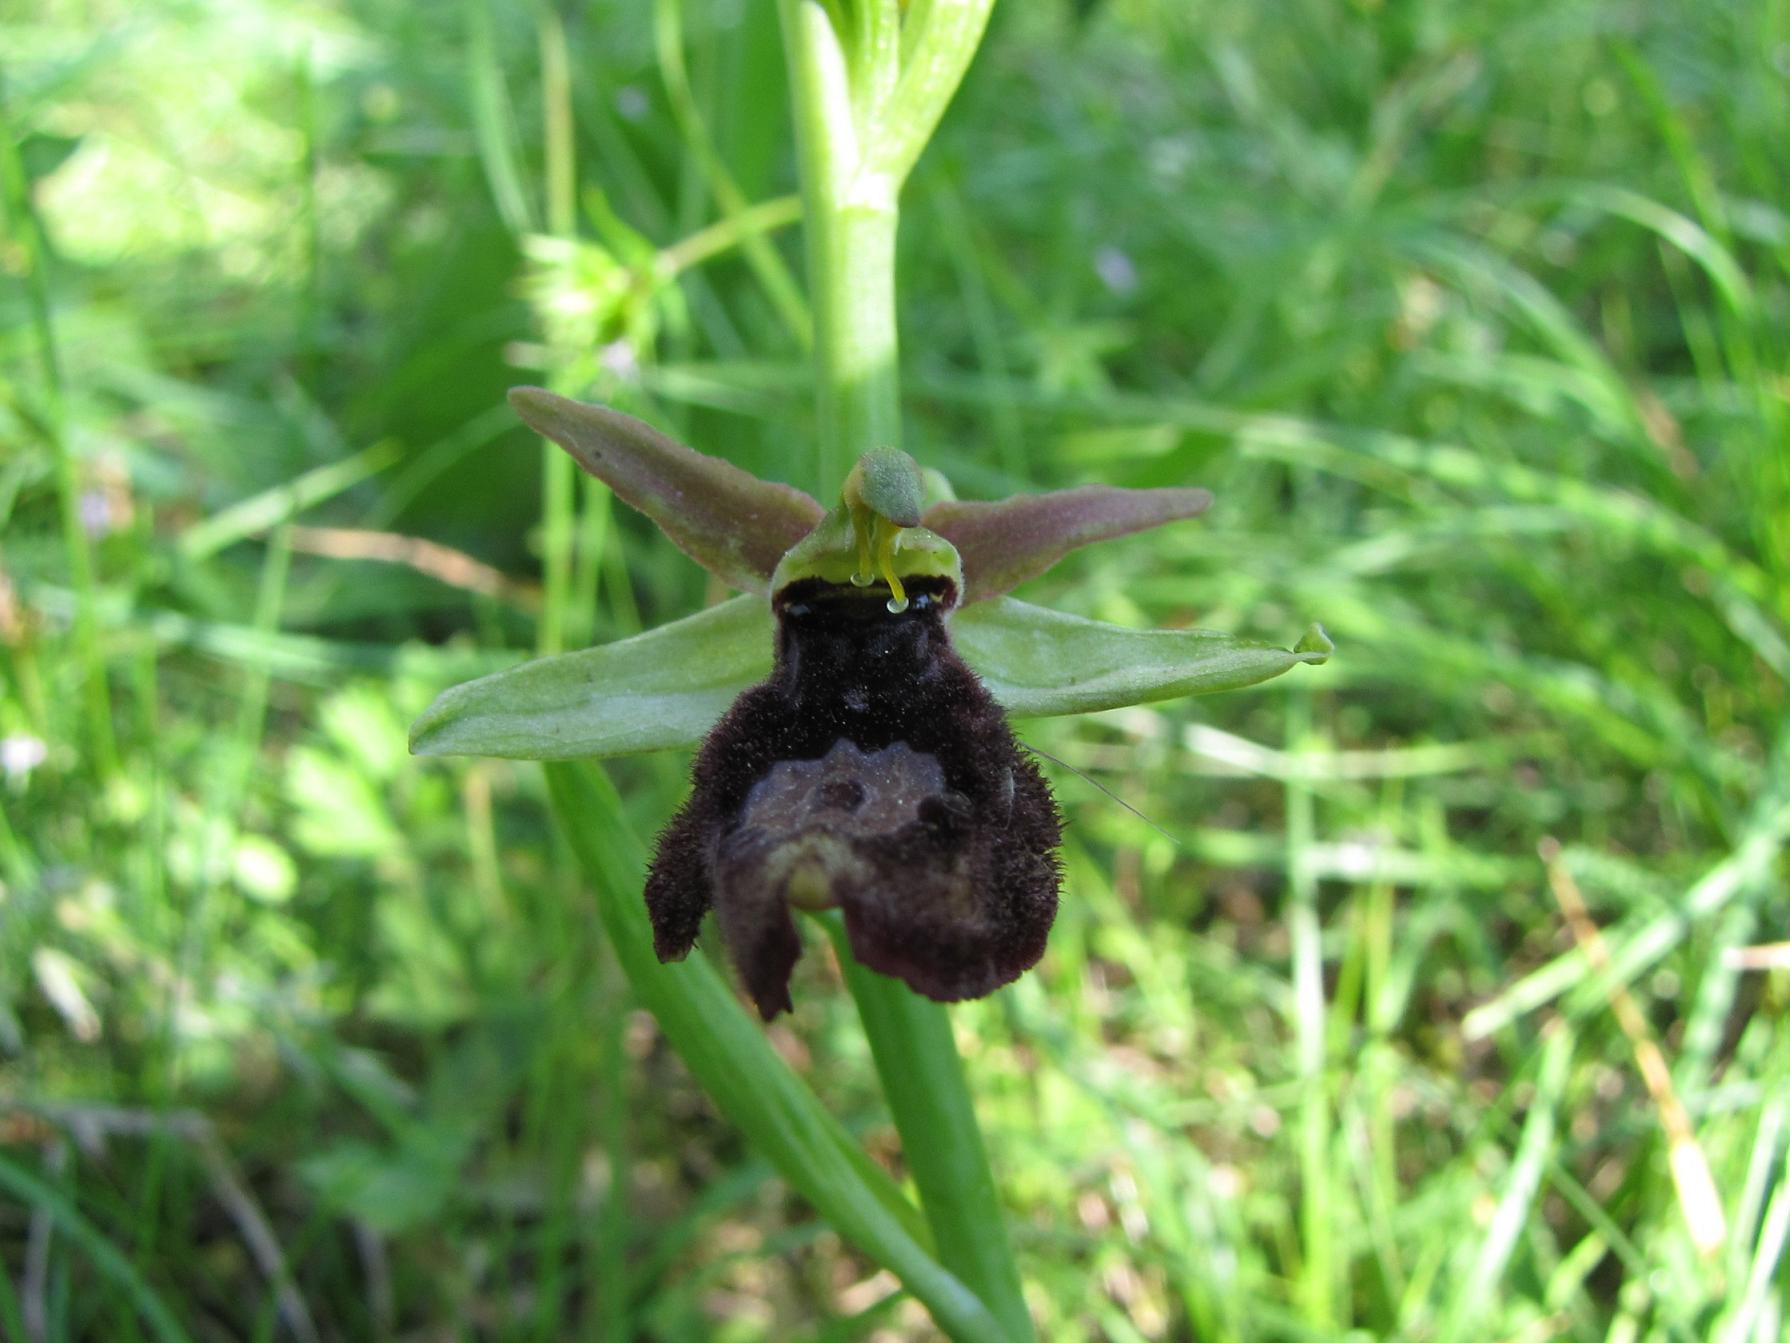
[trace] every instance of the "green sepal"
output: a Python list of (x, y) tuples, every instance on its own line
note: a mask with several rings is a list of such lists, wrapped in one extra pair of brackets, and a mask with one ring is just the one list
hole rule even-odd
[(1296, 646), (1286, 649), (1209, 630), (1137, 630), (1056, 612), (1011, 598), (997, 598), (962, 609), (951, 619), (951, 637), (958, 651), (982, 677), (993, 696), (1014, 716), (1045, 716), (1095, 711), (1155, 700), (1235, 689), (1268, 680), (1301, 663), (1320, 664), (1329, 658), (1334, 647), (1320, 626), (1313, 624)]
[(697, 745), (741, 691), (767, 678), (773, 664), (774, 630), (768, 603), (759, 596), (740, 596), (687, 618), (614, 643), (533, 661), (445, 690), (411, 728), (410, 750), (419, 755), (473, 755), (548, 760), (617, 755)]
[(824, 509), (808, 495), (788, 485), (760, 480), (721, 458), (697, 452), (632, 417), (604, 407), (580, 403), (537, 388), (519, 387), (509, 393), (510, 404), (531, 427), (566, 450), (585, 470), (603, 481), (625, 502), (648, 516), (680, 549), (732, 587), (762, 594), (779, 559), (821, 520)]

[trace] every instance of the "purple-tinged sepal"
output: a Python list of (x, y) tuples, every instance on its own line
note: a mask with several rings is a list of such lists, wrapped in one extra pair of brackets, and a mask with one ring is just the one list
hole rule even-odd
[(1003, 595), (1024, 582), (1043, 573), (1071, 551), (1082, 546), (1198, 516), (1211, 507), (1212, 495), (1202, 488), (1125, 489), (1094, 485), (1037, 495), (1021, 495), (994, 502), (948, 500), (935, 503), (924, 512), (923, 524), (952, 543), (961, 555), (967, 582), (962, 601), (967, 605)]
[(674, 544), (728, 585), (743, 591), (763, 593), (780, 558), (818, 523), (824, 511), (812, 497), (790, 486), (761, 480), (720, 458), (697, 452), (630, 416), (608, 408), (577, 402), (538, 388), (522, 387), (509, 392), (510, 404), (529, 425), (567, 451), (587, 472), (603, 480), (622, 500), (651, 518)]

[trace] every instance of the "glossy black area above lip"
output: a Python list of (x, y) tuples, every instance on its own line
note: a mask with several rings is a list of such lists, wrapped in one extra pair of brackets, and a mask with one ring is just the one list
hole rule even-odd
[(892, 592), (885, 582), (878, 580), (862, 587), (850, 584), (837, 584), (814, 578), (799, 579), (785, 585), (773, 598), (773, 611), (780, 617), (805, 620), (816, 616), (877, 622), (919, 615), (932, 608), (950, 609), (956, 604), (957, 586), (948, 578), (941, 576), (923, 576), (902, 580), (910, 603), (906, 611), (892, 612), (886, 607)]

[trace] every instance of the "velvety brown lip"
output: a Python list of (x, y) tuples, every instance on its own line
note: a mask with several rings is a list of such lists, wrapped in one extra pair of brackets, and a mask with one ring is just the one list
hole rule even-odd
[(694, 762), (692, 795), (661, 836), (645, 891), (661, 960), (686, 955), (711, 908), (728, 955), (765, 1019), (790, 1008), (789, 979), (801, 948), (789, 907), (838, 907), (858, 961), (940, 1001), (980, 996), (1016, 978), (1039, 959), (1058, 903), (1060, 818), (1046, 782), (1017, 745), (1001, 710), (952, 647), (942, 619), (957, 594), (949, 580), (928, 576), (910, 584), (908, 610), (889, 613), (884, 592), (800, 579), (777, 594), (778, 656), (771, 678), (742, 694), (710, 734)]

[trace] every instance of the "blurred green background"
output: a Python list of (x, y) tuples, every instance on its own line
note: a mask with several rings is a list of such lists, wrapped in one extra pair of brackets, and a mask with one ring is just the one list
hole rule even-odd
[[(1790, 678), (1790, 5), (1414, 0), (1007, 2), (905, 200), (900, 297), (909, 448), (974, 498), (1081, 483), (1209, 485), (1220, 501), (1205, 521), (1079, 554), (1024, 591), (1030, 600), (1136, 625), (1197, 623), (1287, 642), (1321, 618), (1340, 655), (1252, 692), (1023, 727), (1050, 764), (1069, 821), (1065, 905), (1043, 965), (1011, 989), (955, 1013), (1044, 1339), (1779, 1342), (1788, 1309)], [(0, 1336), (36, 1339), (928, 1339), (925, 1316), (800, 1204), (704, 1103), (609, 960), (533, 766), (410, 760), (404, 728), (440, 687), (534, 651), (621, 636), (712, 600), (701, 571), (518, 428), (501, 392), (523, 381), (618, 405), (754, 471), (817, 489), (782, 51), (766, 0), (423, 5), (379, 0), (30, 0), (0, 6), (0, 807)], [(900, 1160), (847, 995), (815, 936), (775, 1045), (882, 1158)], [(685, 760), (657, 756), (613, 767), (642, 837), (680, 798)]]

